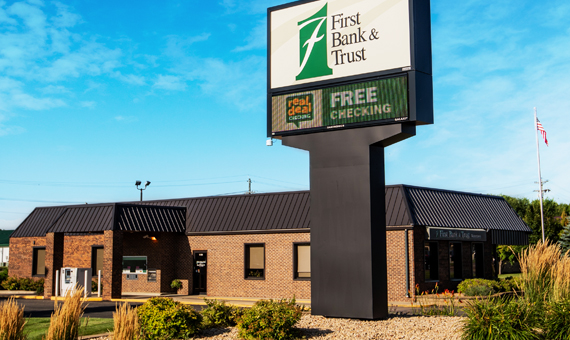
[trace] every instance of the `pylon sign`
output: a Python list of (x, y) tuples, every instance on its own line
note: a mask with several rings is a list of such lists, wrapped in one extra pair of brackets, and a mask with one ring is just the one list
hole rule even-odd
[[(400, 122), (404, 120), (425, 124), (433, 123), (431, 67), (431, 42), (429, 8), (429, 0), (317, 0), (313, 1), (300, 1), (268, 9), (268, 136), (275, 136)], [(429, 106), (428, 110), (417, 108), (418, 94), (423, 105)], [(332, 109), (336, 107), (345, 109), (344, 114)], [(398, 106), (398, 113), (387, 108)]]

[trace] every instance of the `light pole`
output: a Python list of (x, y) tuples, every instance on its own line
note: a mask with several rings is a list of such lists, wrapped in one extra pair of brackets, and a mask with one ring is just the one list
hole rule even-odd
[(135, 183), (137, 189), (140, 190), (140, 201), (144, 200), (143, 199), (143, 190), (145, 190), (151, 183), (150, 181), (146, 181), (144, 188), (139, 188), (140, 184), (141, 186), (141, 181), (138, 181), (138, 179)]

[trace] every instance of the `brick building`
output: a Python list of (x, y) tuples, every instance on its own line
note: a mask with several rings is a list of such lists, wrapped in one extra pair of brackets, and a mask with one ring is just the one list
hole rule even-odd
[[(171, 292), (170, 283), (176, 278), (183, 282), (182, 294), (206, 294), (210, 296), (282, 298), (295, 296), (302, 299), (311, 299), (310, 270), (310, 195), (309, 191), (210, 197), (137, 202), (49, 207), (36, 208), (10, 236), (11, 260), (9, 270), (12, 276), (45, 278), (45, 298), (55, 294), (55, 271), (63, 267), (93, 268), (93, 275), (102, 270), (103, 299), (118, 298), (124, 293), (154, 293)], [(527, 244), (530, 230), (501, 197), (400, 185), (386, 187), (386, 218), (388, 273), (388, 301), (402, 301), (417, 284), (421, 290), (432, 289), (437, 281), (439, 287), (454, 289), (462, 279), (474, 277), (492, 278), (493, 274), (493, 253), (496, 244)]]

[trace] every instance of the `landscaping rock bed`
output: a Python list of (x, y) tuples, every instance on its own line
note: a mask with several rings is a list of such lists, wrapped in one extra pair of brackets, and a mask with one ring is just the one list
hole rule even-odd
[[(307, 315), (303, 316), (297, 326), (307, 339), (364, 339), (387, 340), (399, 339), (414, 340), (458, 340), (462, 337), (460, 329), (462, 322), (465, 318), (459, 317), (435, 316), (393, 316), (386, 320), (369, 321), (335, 318), (327, 318), (320, 316)], [(238, 333), (237, 328), (213, 328), (197, 334), (196, 339), (238, 339)], [(107, 338), (100, 338), (96, 340), (107, 340)]]

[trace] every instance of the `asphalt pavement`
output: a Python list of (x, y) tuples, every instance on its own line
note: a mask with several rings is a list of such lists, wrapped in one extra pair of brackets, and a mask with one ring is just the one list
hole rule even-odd
[[(17, 303), (24, 306), (24, 317), (50, 317), (54, 310), (55, 301), (50, 300), (28, 299), (16, 299)], [(97, 318), (112, 318), (117, 305), (120, 302), (98, 301), (89, 301), (84, 312), (84, 317)], [(138, 306), (142, 304), (141, 302), (126, 302), (133, 306)], [(204, 307), (200, 305), (193, 306), (196, 310), (200, 310)], [(8, 297), (0, 297), (0, 301), (6, 300)], [(61, 301), (57, 303), (62, 303)]]

